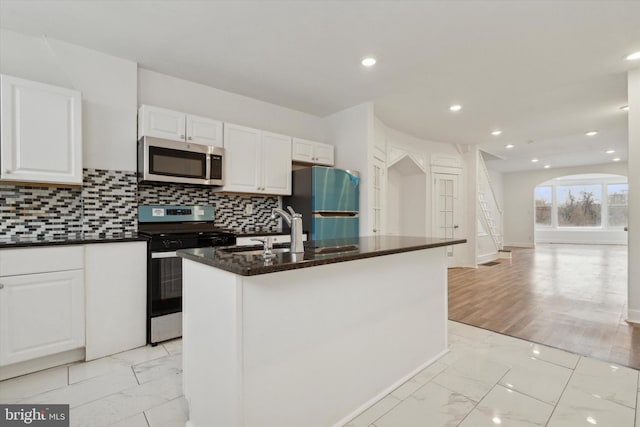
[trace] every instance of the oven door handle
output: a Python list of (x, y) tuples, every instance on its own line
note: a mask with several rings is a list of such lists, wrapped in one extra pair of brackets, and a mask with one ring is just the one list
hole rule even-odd
[(173, 258), (177, 257), (177, 255), (175, 251), (171, 252), (153, 252), (151, 253), (151, 257), (152, 259), (165, 258)]

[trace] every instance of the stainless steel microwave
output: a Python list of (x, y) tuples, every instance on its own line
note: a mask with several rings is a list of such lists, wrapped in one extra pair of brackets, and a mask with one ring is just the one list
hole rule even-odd
[(145, 136), (138, 141), (138, 182), (151, 181), (219, 186), (224, 185), (223, 164), (224, 148), (162, 139)]

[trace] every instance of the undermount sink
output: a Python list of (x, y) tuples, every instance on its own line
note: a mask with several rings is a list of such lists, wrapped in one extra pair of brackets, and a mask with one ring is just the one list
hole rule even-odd
[[(230, 253), (248, 256), (262, 255), (264, 252), (263, 248), (257, 249), (254, 247), (243, 247), (230, 247), (221, 249), (222, 251)], [(285, 253), (290, 253), (290, 248), (284, 247), (279, 248), (274, 248), (270, 251), (274, 254)]]

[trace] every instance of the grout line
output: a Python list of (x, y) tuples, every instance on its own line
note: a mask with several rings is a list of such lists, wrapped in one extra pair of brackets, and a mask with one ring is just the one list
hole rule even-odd
[[(549, 417), (549, 418), (545, 424), (545, 426), (549, 426), (548, 425), (556, 411), (557, 408), (563, 397), (566, 390), (570, 383), (572, 378), (575, 373), (575, 368), (571, 370), (571, 374), (560, 395), (558, 399), (558, 402), (555, 404), (553, 409)], [(581, 359), (581, 358), (585, 356), (580, 356), (580, 358), (576, 364), (576, 369)]]
[(130, 366), (131, 371), (133, 374), (135, 379), (139, 386), (140, 385), (142, 384), (137, 376), (137, 375), (134, 369), (134, 365), (132, 363)]

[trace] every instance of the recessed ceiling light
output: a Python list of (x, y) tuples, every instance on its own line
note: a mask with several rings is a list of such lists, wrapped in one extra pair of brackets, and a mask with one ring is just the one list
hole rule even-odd
[(535, 158), (531, 159), (532, 164), (533, 163), (535, 163), (539, 162), (539, 159), (538, 158)]
[[(544, 165), (545, 170), (546, 169), (549, 169), (551, 166), (547, 164), (548, 165)], [(534, 350), (534, 353), (537, 354), (539, 354), (539, 352), (540, 351)], [(537, 353), (535, 352), (537, 351)]]
[(616, 152), (615, 150), (611, 149), (608, 150), (604, 152), (607, 154), (612, 154)]
[(492, 131), (491, 134), (494, 136), (498, 136), (503, 132), (500, 130), (494, 130), (496, 131)]
[(586, 419), (587, 422), (593, 425), (597, 425), (597, 420), (592, 417), (593, 416), (588, 416)]
[(492, 420), (493, 423), (497, 425), (500, 425), (502, 422), (500, 418), (498, 417), (493, 417)]
[(594, 136), (598, 134), (598, 131), (592, 130), (593, 131), (589, 131), (584, 134), (587, 136)]
[(617, 158), (613, 158), (612, 160), (613, 162), (617, 162), (621, 161), (621, 158), (615, 157)]
[(630, 61), (639, 60), (640, 58), (640, 51), (629, 54), (625, 58), (625, 59)]
[(457, 112), (461, 110), (462, 108), (462, 106), (457, 104), (453, 105), (452, 105), (449, 107), (450, 111)]
[(370, 67), (376, 64), (376, 59), (372, 57), (367, 57), (362, 60), (361, 63), (363, 66)]
[(627, 111), (629, 110), (629, 106), (627, 105), (620, 107), (620, 110)]
[(508, 144), (504, 146), (506, 147), (504, 148), (511, 149), (515, 147), (516, 146), (512, 144)]

